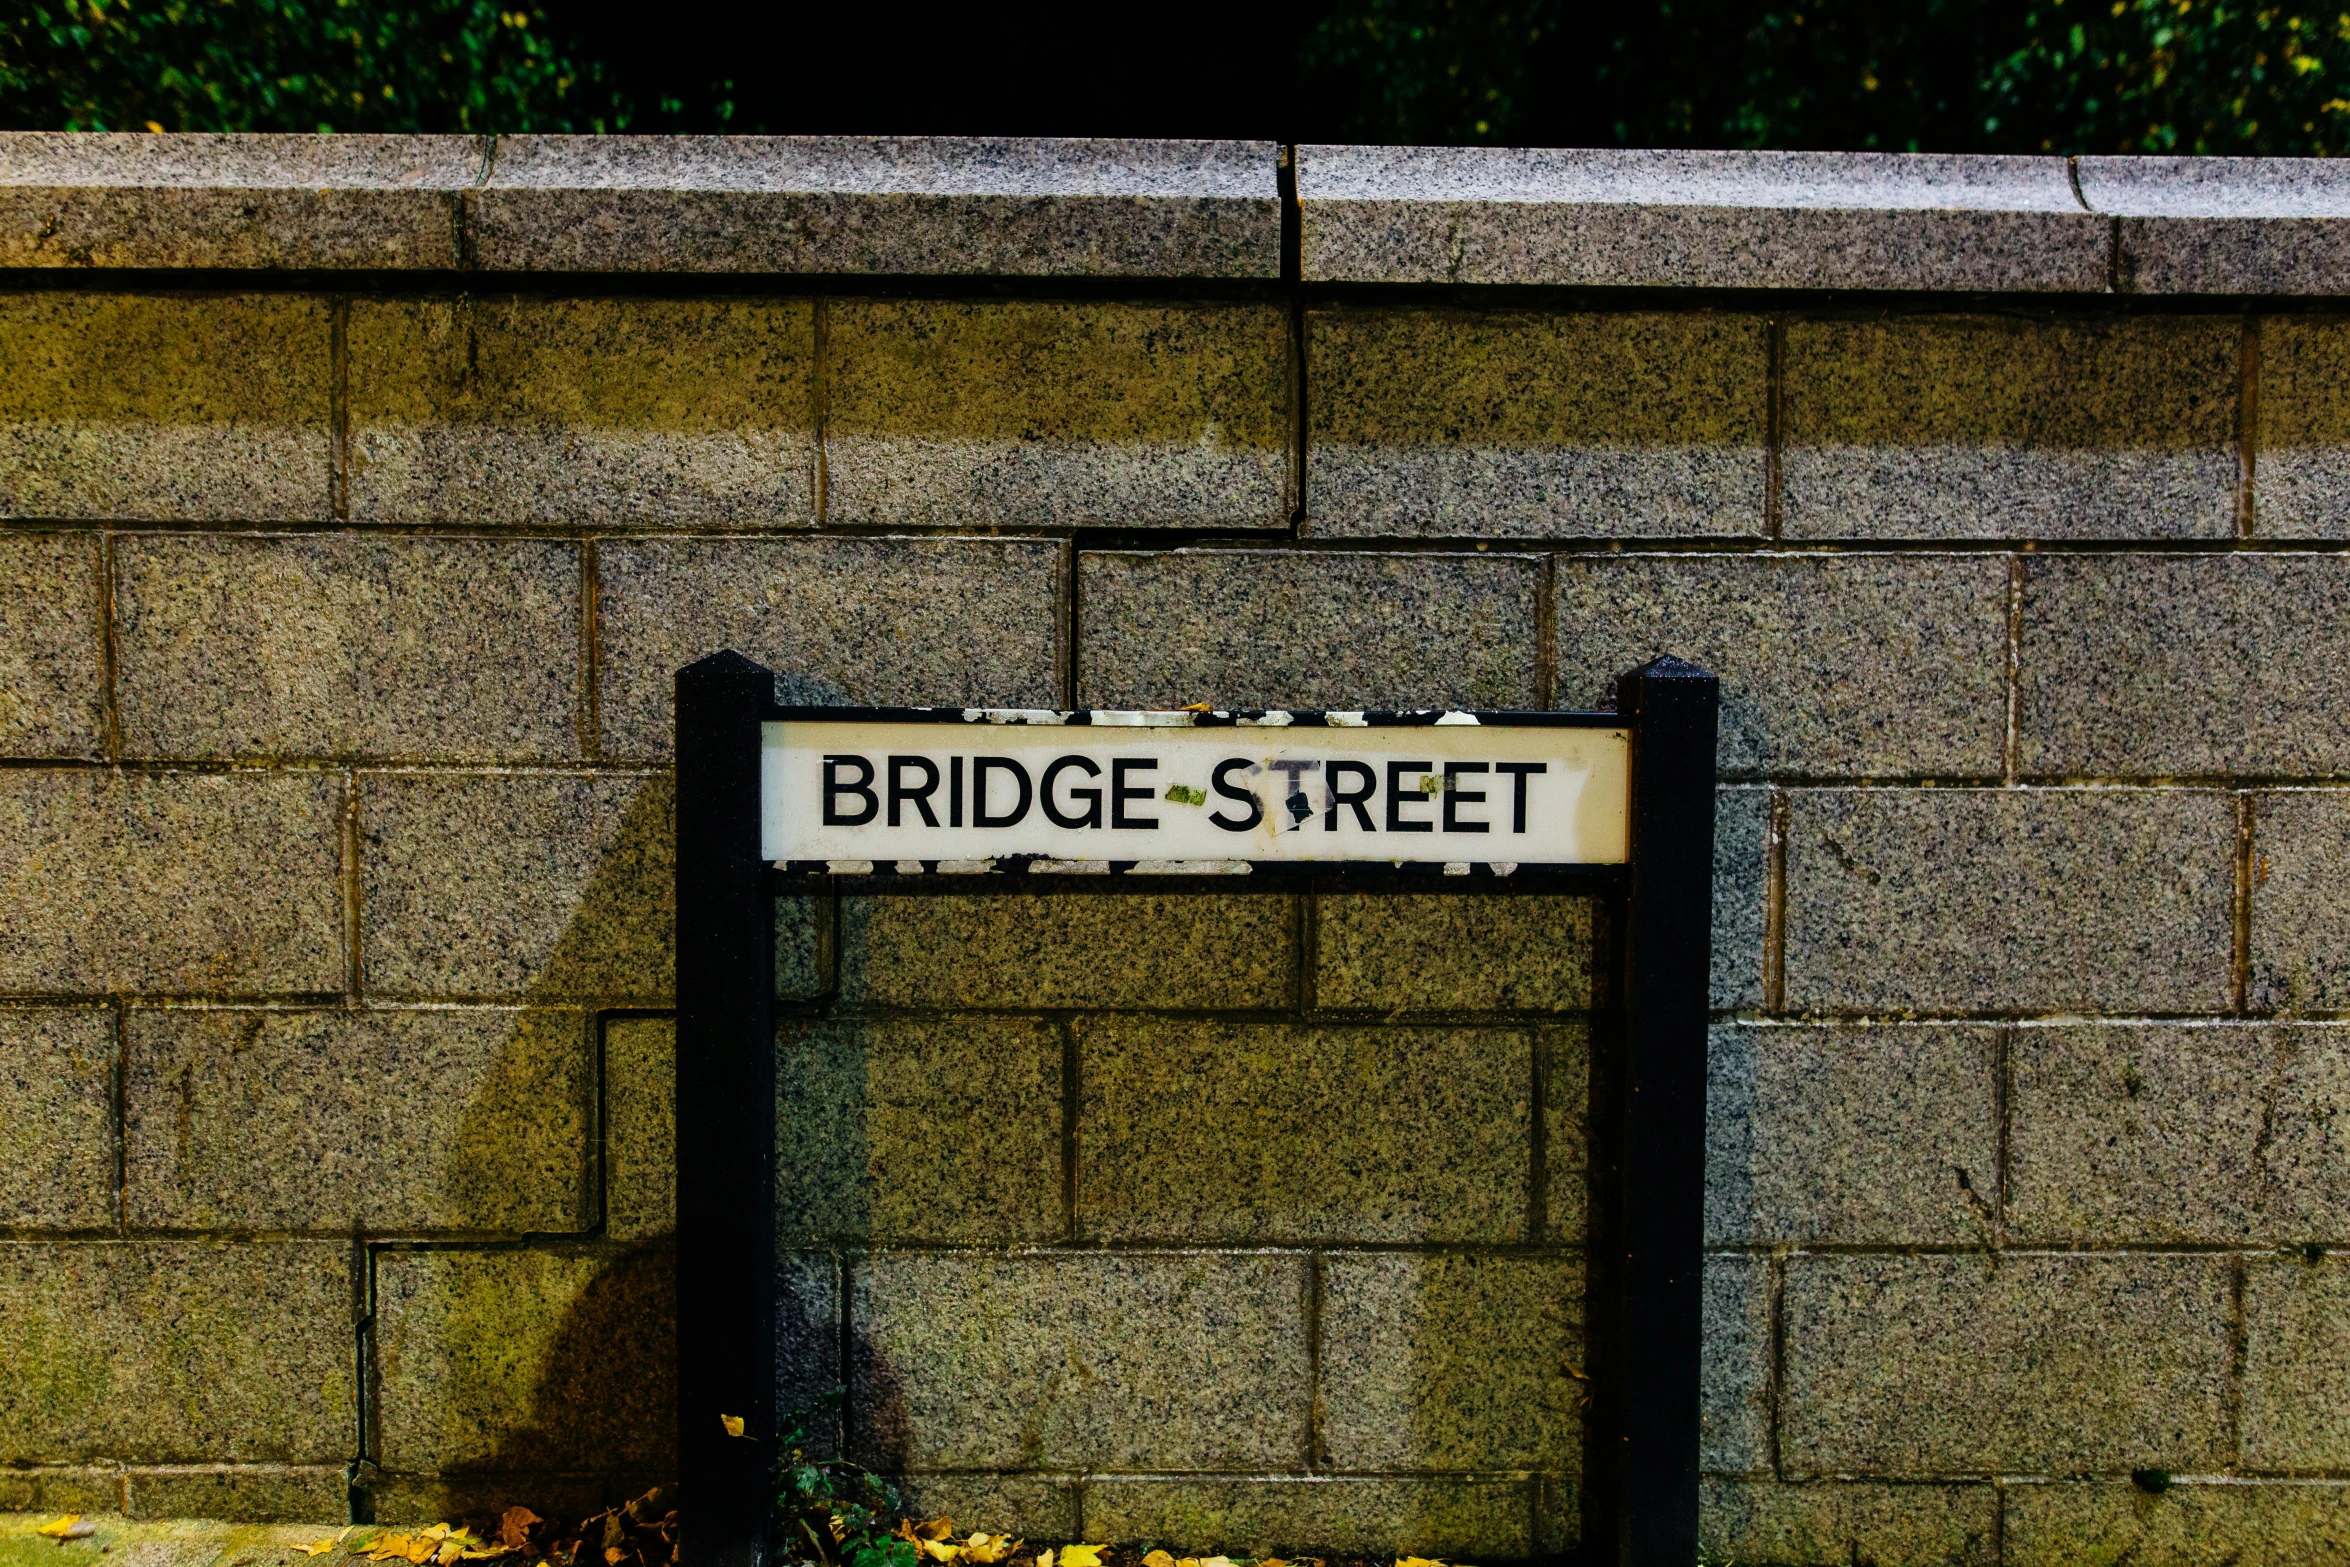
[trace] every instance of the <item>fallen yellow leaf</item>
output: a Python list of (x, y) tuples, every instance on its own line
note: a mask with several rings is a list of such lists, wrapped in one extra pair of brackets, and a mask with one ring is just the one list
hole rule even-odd
[(1161, 1548), (1150, 1552), (1143, 1558), (1143, 1567), (1176, 1567), (1176, 1559), (1169, 1553)]
[(1036, 1561), (1036, 1567), (1056, 1567), (1056, 1552), (1049, 1547), (1037, 1554)]
[(445, 1522), (441, 1522), (427, 1528), (420, 1533), (422, 1538), (438, 1540), (447, 1538), (452, 1531), (451, 1525)]
[(722, 1414), (719, 1417), (723, 1427), (729, 1437), (744, 1438), (746, 1434), (746, 1421), (744, 1417)]
[(943, 1516), (925, 1523), (910, 1525), (911, 1532), (906, 1536), (911, 1539), (930, 1541), (944, 1541), (951, 1537), (952, 1521), (950, 1516)]
[(989, 1567), (1001, 1562), (1022, 1543), (1007, 1536), (974, 1532), (963, 1546), (966, 1560)]
[(1446, 1567), (1445, 1563), (1437, 1559), (1430, 1559), (1413, 1556), (1409, 1557), (1399, 1558), (1396, 1563), (1396, 1567)]
[(66, 1515), (38, 1528), (35, 1532), (39, 1535), (60, 1540), (86, 1538), (96, 1532), (96, 1525), (83, 1519), (80, 1515)]
[(340, 1537), (330, 1537), (305, 1545), (298, 1545), (293, 1548), (306, 1555), (314, 1557), (335, 1549)]
[(1283, 1559), (1275, 1558), (1262, 1558), (1255, 1563), (1253, 1567), (1292, 1567), (1291, 1563)]
[(1096, 1545), (1072, 1544), (1061, 1548), (1059, 1559), (1060, 1567), (1103, 1567), (1099, 1554), (1110, 1547), (1105, 1543)]
[(920, 1556), (941, 1563), (952, 1563), (962, 1554), (962, 1547), (954, 1544), (924, 1539), (915, 1541)]

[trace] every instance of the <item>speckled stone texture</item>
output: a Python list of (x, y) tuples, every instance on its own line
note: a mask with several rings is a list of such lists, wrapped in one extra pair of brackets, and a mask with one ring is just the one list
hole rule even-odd
[(375, 1325), (371, 1389), (375, 1462), (390, 1472), (628, 1469), (659, 1468), (674, 1463), (674, 1257), (654, 1245), (630, 1249), (385, 1251), (375, 1260)]
[(1973, 1473), (2117, 1472), (2139, 1467), (2210, 1473), (2229, 1463), (2230, 1260), (2212, 1255), (2062, 1255), (1810, 1256), (1789, 1259), (1784, 1288), (1784, 1376), (1779, 1429), (1780, 1456), (1789, 1474), (1865, 1473), (1890, 1478)]
[(1314, 932), (1316, 1005), (1327, 1010), (1370, 1010), (1379, 1013), (1450, 1011), (1562, 1011), (1588, 1007), (1592, 1002), (1595, 907), (1589, 898), (1537, 894), (1486, 897), (1427, 894), (1336, 895), (1318, 898)]
[(2239, 474), (2234, 440), (2242, 324), (2227, 317), (2127, 317), (2100, 321), (1952, 315), (1789, 322), (1783, 357), (1783, 529), (1790, 539), (1987, 539), (2224, 538), (2233, 534)]
[(125, 1040), (125, 1209), (130, 1226), (170, 1230), (560, 1232), (589, 1225), (594, 1061), (587, 1020), (579, 1013), (506, 1011), (247, 1012), (209, 1010), (130, 1011)]
[(1296, 995), (1297, 908), (1287, 896), (1122, 894), (1112, 897), (1007, 894), (844, 898), (841, 908), (841, 1000), (856, 1006), (1026, 1010), (1069, 1007), (1264, 1008), (1291, 1005)]
[(2350, 1488), (2335, 1480), (2264, 1485), (2191, 1480), (2175, 1483), (2156, 1496), (2127, 1481), (2009, 1485), (2004, 1491), (2003, 1550), (2006, 1567), (2076, 1567), (2084, 1561), (2159, 1564), (2163, 1567), (2341, 1567), (2350, 1561)]
[[(786, 1246), (828, 1242), (895, 1244), (1048, 1242), (1066, 1235), (1062, 1168), (1064, 1043), (1060, 1025), (1028, 1019), (789, 1023), (778, 1032), (776, 1070), (778, 1230)], [(982, 1128), (977, 1144), (957, 1128)]]
[(1280, 1255), (883, 1253), (862, 1262), (852, 1277), (850, 1325), (857, 1356), (848, 1403), (859, 1422), (851, 1445), (868, 1460), (890, 1468), (1174, 1471), (1296, 1469), (1305, 1462), (1309, 1433), (1306, 1258)]
[(1701, 1298), (1703, 1343), (1700, 1397), (1700, 1467), (1710, 1473), (1766, 1471), (1772, 1467), (1772, 1266), (1763, 1255), (1709, 1255), (1704, 1260)]
[(2350, 702), (2329, 672), (2350, 657), (2350, 559), (2329, 555), (2135, 555), (2032, 558), (2025, 563), (2019, 720), (2020, 761), (2026, 772), (2057, 775), (2336, 775), (2350, 771)]
[(2020, 1244), (2289, 1242), (2350, 1232), (2350, 1172), (2343, 1169), (2335, 1123), (2350, 1110), (2350, 1035), (2336, 1027), (2264, 1027), (2216, 1024), (2024, 1028), (2011, 1046), (2009, 1236)]
[(807, 300), (491, 297), (355, 300), (349, 317), (350, 514), (355, 522), (515, 525), (809, 526), (815, 521), (814, 305)]
[(183, 759), (327, 757), (538, 762), (570, 760), (578, 754), (580, 546), (564, 541), (306, 536), (130, 535), (115, 545), (116, 687), (124, 751), (130, 756)]
[(117, 1064), (113, 1017), (96, 1009), (0, 1009), (0, 1125), (19, 1129), (10, 1159), (0, 1166), (0, 1225), (10, 1229), (95, 1230), (115, 1223), (113, 1081)]
[(1085, 1537), (1162, 1542), (1170, 1549), (1245, 1557), (1269, 1554), (1416, 1552), (1442, 1557), (1481, 1553), (1507, 1560), (1528, 1555), (1527, 1482), (1513, 1479), (1454, 1477), (1397, 1478), (1276, 1476), (1259, 1479), (1111, 1477), (1089, 1479), (1084, 1496)]
[(1994, 1238), (1999, 1185), (1998, 1034), (1995, 1029), (1952, 1025), (1842, 1029), (1717, 1025), (1712, 1031), (1708, 1083), (1707, 1238), (1710, 1243), (1838, 1243), (1890, 1245), (1981, 1245)]
[(2116, 273), (2126, 291), (2156, 294), (2280, 294), (2335, 295), (2350, 291), (2350, 179), (2323, 159), (2087, 156), (2076, 160), (2082, 197), (2096, 212), (2119, 216)]
[(1712, 893), (1711, 1000), (1713, 1007), (1726, 1009), (1759, 1006), (1763, 999), (1764, 944), (1769, 875), (1768, 850), (1770, 803), (1769, 792), (1758, 788), (1723, 788), (1716, 791)]
[(1311, 535), (1413, 537), (1541, 537), (1714, 534), (1758, 536), (1764, 531), (1768, 360), (1765, 323), (1758, 317), (1703, 314), (1558, 314), (1340, 309), (1309, 312), (1306, 531)]
[(113, 519), (140, 521), (326, 521), (331, 515), (330, 308), (324, 299), (294, 294), (208, 296), (21, 293), (0, 295), (0, 518)]
[(1583, 1266), (1580, 1257), (1389, 1254), (1331, 1256), (1322, 1262), (1321, 1439), (1329, 1465), (1339, 1470), (1539, 1470), (1574, 1472), (1581, 1468), (1583, 1385), (1568, 1373), (1582, 1368)]
[(1274, 278), (1279, 275), (1278, 145), (1270, 142), (896, 137), (512, 136), (500, 138), (485, 187), (467, 199), (478, 264), (488, 270)]
[(2250, 998), (2255, 1007), (2289, 1013), (2332, 1010), (2350, 1006), (2350, 896), (2346, 896), (2340, 869), (2350, 862), (2350, 796), (2328, 791), (2271, 791), (2256, 796), (2251, 888)]
[(0, 769), (0, 991), (22, 994), (129, 992), (221, 995), (342, 991), (341, 780), (317, 774), (152, 775)]
[(1522, 1030), (1321, 1028), (1164, 1019), (1079, 1019), (1078, 1227), (1088, 1240), (1266, 1243), (1341, 1242), (1506, 1243), (1527, 1238), (1533, 1105), (1532, 1041)]
[(1584, 1241), (1588, 1218), (1589, 1112), (1591, 1025), (1579, 1021), (1540, 1029), (1536, 1035), (1544, 1133), (1542, 1156), (1544, 1193), (1541, 1234), (1536, 1239), (1552, 1244), (1578, 1244)]
[(673, 1232), (676, 1220), (674, 1067), (675, 1063), (675, 1023), (663, 1018), (611, 1018), (603, 1023), (602, 1110), (605, 1232), (612, 1241), (637, 1242)]
[(832, 524), (877, 526), (1091, 526), (1285, 528), (1294, 505), (1290, 474), (1294, 395), (1288, 312), (1279, 305), (1247, 303), (1170, 305), (1028, 301), (844, 300), (828, 304), (825, 324), (826, 512)]
[(1078, 703), (1096, 707), (1177, 707), (1202, 700), (1219, 707), (1534, 707), (1540, 702), (1536, 625), (1541, 566), (1533, 557), (1179, 550), (1160, 554), (1088, 553), (1079, 561)]
[(2080, 210), (2060, 158), (1631, 150), (1304, 146), (1297, 153), (1304, 278), (1313, 281), (2103, 292), (2107, 284), (2107, 222)]
[(13, 758), (83, 758), (97, 754), (103, 743), (103, 656), (97, 538), (92, 534), (28, 533), (0, 537), (0, 754)]
[(358, 1415), (353, 1373), (352, 1247), (347, 1239), (330, 1242), (221, 1243), (192, 1241), (0, 1243), (0, 1462), (71, 1463), (135, 1452), (148, 1462), (345, 1462)]
[(2337, 1471), (2350, 1466), (2350, 1356), (2350, 1257), (2284, 1255), (2251, 1258), (2245, 1262), (2242, 1451), (2245, 1465), (2262, 1470)]
[(1786, 1005), (1796, 1011), (1881, 1011), (1889, 1009), (2186, 1012), (2224, 1009), (2230, 989), (2235, 820), (2229, 796), (2204, 790), (1876, 790), (1793, 792), (1787, 856)]
[[(134, 1469), (128, 1474), (129, 1516), (135, 1519), (220, 1519), (246, 1524), (279, 1522), (334, 1523), (349, 1515), (350, 1480), (346, 1464), (303, 1466), (197, 1466)], [(319, 1534), (299, 1543), (312, 1544)]]
[(729, 646), (774, 670), (784, 700), (859, 704), (1045, 706), (1060, 702), (1064, 546), (1040, 539), (830, 538), (801, 540), (671, 539), (605, 543), (598, 553), (601, 724), (608, 754), (665, 760), (672, 752), (674, 672)]
[(1087, 1539), (1078, 1517), (1081, 1484), (1055, 1476), (947, 1473), (905, 1475), (898, 1482), (907, 1516), (924, 1519), (949, 1517), (959, 1531), (999, 1532), (1034, 1540), (1069, 1541)]
[(31, 1533), (41, 1525), (52, 1522), (58, 1513), (102, 1514), (117, 1513), (122, 1508), (123, 1476), (117, 1468), (13, 1468), (0, 1472), (0, 1507), (21, 1517), (0, 1517), (0, 1559), (15, 1567), (35, 1567), (34, 1540), (51, 1551), (58, 1549), (54, 1542)]
[(361, 783), (359, 806), (361, 929), (365, 983), (373, 995), (409, 999), (504, 998), (666, 1005), (674, 987), (674, 787), (667, 777), (442, 774), (369, 774)]
[(1615, 677), (1666, 653), (1697, 663), (1723, 682), (1716, 765), (1728, 776), (1791, 772), (1812, 775), (1998, 775), (2006, 721), (2007, 562), (1984, 556), (1857, 555), (1563, 556), (1555, 563), (1558, 704), (1590, 708), (1612, 697)]
[(0, 138), (0, 263), (11, 267), (338, 269), (452, 268), (460, 264), (455, 191), (477, 179), (487, 149), (478, 138), (460, 136), (147, 134), (19, 133)]
[(1812, 1481), (1791, 1484), (1769, 1479), (1708, 1478), (1700, 1483), (1699, 1522), (1701, 1561), (1768, 1563), (1775, 1567), (1847, 1567), (1856, 1561), (1875, 1567), (1994, 1567), (2002, 1494), (1989, 1485), (1893, 1485), (1865, 1482)]
[(245, 1567), (302, 1567), (310, 1560), (300, 1548), (341, 1527), (340, 1518), (349, 1516), (347, 1505), (323, 1528), (316, 1518), (297, 1524), (190, 1519), (126, 1520), (108, 1508), (52, 1507), (33, 1513), (0, 1515), (0, 1562), (10, 1567), (57, 1567), (58, 1542), (34, 1533), (42, 1525), (53, 1524), (61, 1510), (86, 1513), (97, 1531), (64, 1550), (79, 1556), (147, 1567), (211, 1567), (215, 1564), (241, 1564)]
[(2256, 422), (2253, 531), (2261, 537), (2338, 539), (2350, 534), (2350, 327), (2333, 317), (2276, 315), (2257, 321)]

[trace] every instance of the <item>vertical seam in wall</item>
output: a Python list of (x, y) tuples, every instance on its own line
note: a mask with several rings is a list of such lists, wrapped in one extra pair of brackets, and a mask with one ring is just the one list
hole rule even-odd
[(1081, 1064), (1075, 1019), (1063, 1018), (1059, 1025), (1062, 1050), (1061, 1073), (1062, 1106), (1061, 1123), (1061, 1193), (1064, 1241), (1075, 1244), (1080, 1238), (1078, 1209), (1079, 1151), (1079, 1098), (1081, 1091)]
[(1767, 791), (1762, 985), (1764, 1010), (1775, 1014), (1785, 1010), (1786, 861), (1791, 801), (1787, 789), (1774, 784)]
[(2011, 1026), (1995, 1029), (1992, 1091), (1994, 1100), (1994, 1162), (1990, 1243), (1994, 1251), (2004, 1248), (2006, 1242), (2005, 1223), (2011, 1200), (2012, 1103), (2013, 1053), (2018, 1033)]
[(359, 1005), (363, 990), (361, 942), (361, 894), (362, 888), (359, 823), (359, 799), (356, 768), (344, 768), (346, 794), (343, 813), (341, 844), (344, 863), (344, 952), (346, 967), (345, 1004), (354, 1009)]
[(829, 322), (828, 297), (818, 293), (813, 302), (812, 332), (811, 407), (814, 441), (812, 500), (816, 526), (823, 527), (829, 519), (828, 420), (828, 379), (826, 374)]
[(118, 1232), (128, 1232), (127, 1200), (127, 1027), (129, 1007), (127, 1001), (117, 998), (113, 1003), (113, 1171), (115, 1227)]
[(116, 625), (115, 579), (116, 573), (115, 534), (109, 529), (97, 533), (97, 584), (100, 639), (99, 656), (101, 680), (101, 747), (103, 760), (119, 767), (122, 754), (120, 707), (118, 693), (118, 651)]
[(593, 1119), (588, 1148), (592, 1165), (583, 1184), (582, 1196), (592, 1205), (585, 1232), (600, 1239), (608, 1232), (609, 1204), (609, 1135), (607, 1014), (593, 1009), (584, 1016), (591, 1077), (587, 1108)]
[(1289, 342), (1289, 388), (1291, 396), (1290, 517), (1292, 538), (1305, 532), (1307, 465), (1309, 460), (1307, 350), (1307, 317), (1302, 285), (1302, 214), (1297, 200), (1296, 147), (1284, 144), (1277, 159), (1277, 188), (1280, 211), (1280, 274), (1288, 300)]
[(1776, 539), (1782, 536), (1783, 519), (1782, 447), (1783, 443), (1784, 322), (1775, 316), (1766, 321), (1766, 397), (1764, 531), (1766, 537)]
[(1527, 1241), (1530, 1246), (1542, 1246), (1547, 1238), (1548, 1162), (1547, 1132), (1548, 1070), (1547, 1052), (1555, 1033), (1549, 1028), (1528, 1028), (1530, 1113)]
[(1990, 1544), (1991, 1561), (1995, 1564), (2005, 1564), (2005, 1554), (2006, 1512), (2008, 1503), (2008, 1487), (1994, 1478), (1992, 1484), (1992, 1496), (1993, 1504), (1991, 1522), (1992, 1537)]
[(2259, 316), (2248, 315), (2243, 322), (2240, 351), (2237, 442), (2239, 461), (2239, 495), (2236, 521), (2238, 538), (2250, 538), (2256, 533), (2256, 477), (2261, 337)]
[(1557, 554), (1545, 554), (1540, 559), (1537, 583), (1537, 602), (1535, 607), (1536, 703), (1539, 708), (1547, 710), (1558, 708), (1556, 598)]
[(1324, 1285), (1324, 1255), (1319, 1249), (1309, 1252), (1306, 1260), (1307, 1270), (1306, 1326), (1309, 1390), (1305, 1466), (1309, 1471), (1323, 1468), (1322, 1317)]
[(334, 521), (346, 523), (350, 520), (350, 451), (348, 322), (351, 299), (345, 295), (335, 295), (330, 306), (330, 408), (331, 442), (330, 511)]
[(2247, 1269), (2245, 1257), (2238, 1253), (2230, 1259), (2230, 1288), (2229, 1322), (2230, 1348), (2226, 1395), (2227, 1441), (2228, 1466), (2232, 1470), (2241, 1468), (2243, 1463), (2243, 1403), (2248, 1354), (2248, 1325), (2246, 1311)]
[(1319, 1005), (1317, 979), (1320, 915), (1319, 895), (1314, 893), (1294, 894), (1293, 944), (1296, 969), (1293, 987), (1295, 1006), (1301, 1019), (1309, 1018)]
[(369, 1489), (359, 1482), (366, 1466), (371, 1465), (377, 1445), (373, 1428), (377, 1415), (372, 1375), (379, 1300), (376, 1273), (377, 1249), (355, 1233), (354, 1240), (358, 1318), (355, 1347), (356, 1361), (355, 1404), (356, 1426), (352, 1483), (348, 1492), (352, 1523), (372, 1522), (372, 1497), (362, 1500)]
[(837, 1349), (836, 1373), (840, 1386), (850, 1394), (840, 1401), (834, 1413), (836, 1453), (847, 1457), (851, 1439), (849, 1408), (853, 1400), (855, 1365), (855, 1347), (852, 1298), (854, 1253), (845, 1249), (840, 1251), (827, 1251), (826, 1256), (835, 1273)]
[(1786, 1340), (1784, 1302), (1785, 1258), (1783, 1253), (1773, 1252), (1767, 1260), (1768, 1276), (1767, 1284), (1768, 1356), (1766, 1402), (1769, 1468), (1773, 1478), (1785, 1479), (1781, 1429), (1781, 1389), (1783, 1385)]
[(2256, 830), (2255, 794), (2249, 790), (2240, 790), (2235, 795), (2236, 827), (2231, 916), (2230, 1009), (2239, 1016), (2249, 1014), (2249, 986), (2251, 959), (2251, 922), (2253, 847)]
[(582, 540), (577, 562), (580, 599), (580, 639), (578, 677), (578, 713), (575, 737), (582, 759), (591, 763), (602, 760), (600, 712), (599, 540), (591, 536)]
[(1079, 705), (1078, 688), (1080, 675), (1078, 647), (1081, 608), (1080, 597), (1080, 574), (1076, 539), (1062, 540), (1058, 569), (1062, 576), (1055, 596), (1057, 649), (1055, 662), (1062, 686), (1061, 701), (1070, 708)]
[(2005, 717), (2002, 741), (2002, 776), (2005, 784), (2013, 786), (2020, 780), (2020, 720), (2021, 636), (2025, 565), (2023, 556), (2019, 553), (2008, 557), (2008, 573), (2005, 636)]

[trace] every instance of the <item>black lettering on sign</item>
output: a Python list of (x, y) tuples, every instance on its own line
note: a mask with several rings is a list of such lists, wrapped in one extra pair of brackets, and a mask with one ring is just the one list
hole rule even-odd
[(1146, 800), (1153, 797), (1156, 786), (1131, 787), (1126, 783), (1127, 773), (1135, 771), (1156, 771), (1158, 764), (1155, 759), (1129, 759), (1112, 760), (1111, 809), (1112, 827), (1116, 829), (1155, 829), (1160, 825), (1157, 818), (1129, 818), (1124, 811), (1127, 800)]
[[(878, 798), (870, 786), (874, 778), (874, 768), (870, 760), (860, 755), (846, 754), (838, 755), (828, 754), (823, 757), (822, 820), (824, 825), (862, 826), (873, 820), (879, 808)], [(841, 813), (836, 803), (842, 795), (855, 795), (863, 801), (862, 810), (854, 815)], [(854, 781), (843, 783), (838, 775), (843, 765), (852, 766), (858, 771)]]
[(1322, 765), (1319, 760), (1291, 759), (1277, 759), (1269, 764), (1272, 770), (1281, 773), (1289, 780), (1282, 796), (1282, 806), (1290, 815), (1293, 828), (1300, 827), (1312, 813), (1312, 807), (1302, 788), (1302, 774), (1309, 771), (1319, 771)]
[[(940, 824), (929, 800), (941, 782), (935, 762), (923, 756), (891, 755), (887, 762), (888, 825), (894, 828), (900, 826), (902, 805), (910, 801), (919, 813), (924, 825), (935, 829)], [(918, 769), (923, 780), (919, 788), (907, 788), (904, 782), (905, 774)]]
[(1056, 781), (1064, 770), (1081, 769), (1087, 777), (1099, 777), (1101, 768), (1087, 758), (1077, 755), (1068, 755), (1056, 759), (1045, 768), (1038, 785), (1039, 800), (1045, 814), (1054, 825), (1067, 829), (1099, 829), (1102, 824), (1102, 793), (1100, 789), (1073, 788), (1068, 791), (1068, 799), (1085, 805), (1083, 814), (1065, 813), (1055, 798)]
[[(1406, 771), (1416, 769), (1424, 777), (1432, 764), (1426, 761), (1390, 761), (1387, 765), (1387, 797), (1385, 826), (1388, 832), (1434, 832), (1434, 822), (1407, 820), (1401, 814), (1407, 796), (1401, 779)], [(1420, 794), (1424, 801), (1424, 790), (1413, 790), (1412, 794)]]
[[(1025, 770), (1016, 759), (1005, 757), (975, 757), (972, 766), (972, 825), (976, 828), (1007, 828), (1018, 824), (1026, 816), (1032, 801), (1031, 782)], [(1007, 772), (1017, 783), (1017, 804), (1007, 813), (993, 817), (988, 813), (987, 780), (991, 772)]]
[(963, 756), (952, 755), (949, 762), (949, 826), (960, 829), (964, 824), (964, 779)]
[[(1350, 760), (1331, 760), (1326, 765), (1328, 801), (1325, 817), (1325, 831), (1337, 831), (1340, 806), (1351, 807), (1360, 830), (1369, 833), (1377, 830), (1366, 804), (1376, 794), (1377, 778), (1374, 769), (1366, 763)], [(1341, 781), (1349, 777), (1358, 778), (1362, 787), (1356, 792), (1347, 791)]]
[(1505, 762), (1494, 764), (1493, 770), (1497, 773), (1514, 775), (1513, 817), (1512, 833), (1521, 834), (1526, 831), (1528, 775), (1547, 773), (1547, 763)]
[(1212, 774), (1212, 784), (1216, 793), (1224, 798), (1245, 803), (1249, 815), (1239, 820), (1229, 820), (1219, 812), (1208, 817), (1211, 822), (1227, 831), (1244, 832), (1254, 828), (1263, 818), (1262, 804), (1251, 790), (1231, 784), (1229, 774), (1250, 765), (1245, 756), (1225, 760), (1217, 765)]
[(1488, 764), (1481, 762), (1446, 763), (1444, 770), (1444, 789), (1441, 815), (1443, 831), (1447, 832), (1484, 833), (1489, 831), (1489, 823), (1482, 821), (1461, 821), (1456, 814), (1456, 802), (1475, 804), (1484, 802), (1486, 798), (1484, 791), (1466, 791), (1455, 789), (1455, 778), (1462, 774), (1482, 774), (1488, 771)]

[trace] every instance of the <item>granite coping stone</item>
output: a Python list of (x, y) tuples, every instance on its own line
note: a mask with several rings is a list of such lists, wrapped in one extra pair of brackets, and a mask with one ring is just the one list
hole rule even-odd
[(2325, 159), (2091, 156), (2076, 160), (2081, 197), (2095, 210), (2118, 218), (2116, 280), (2123, 291), (2168, 294), (2338, 294), (2350, 292), (2350, 172)]

